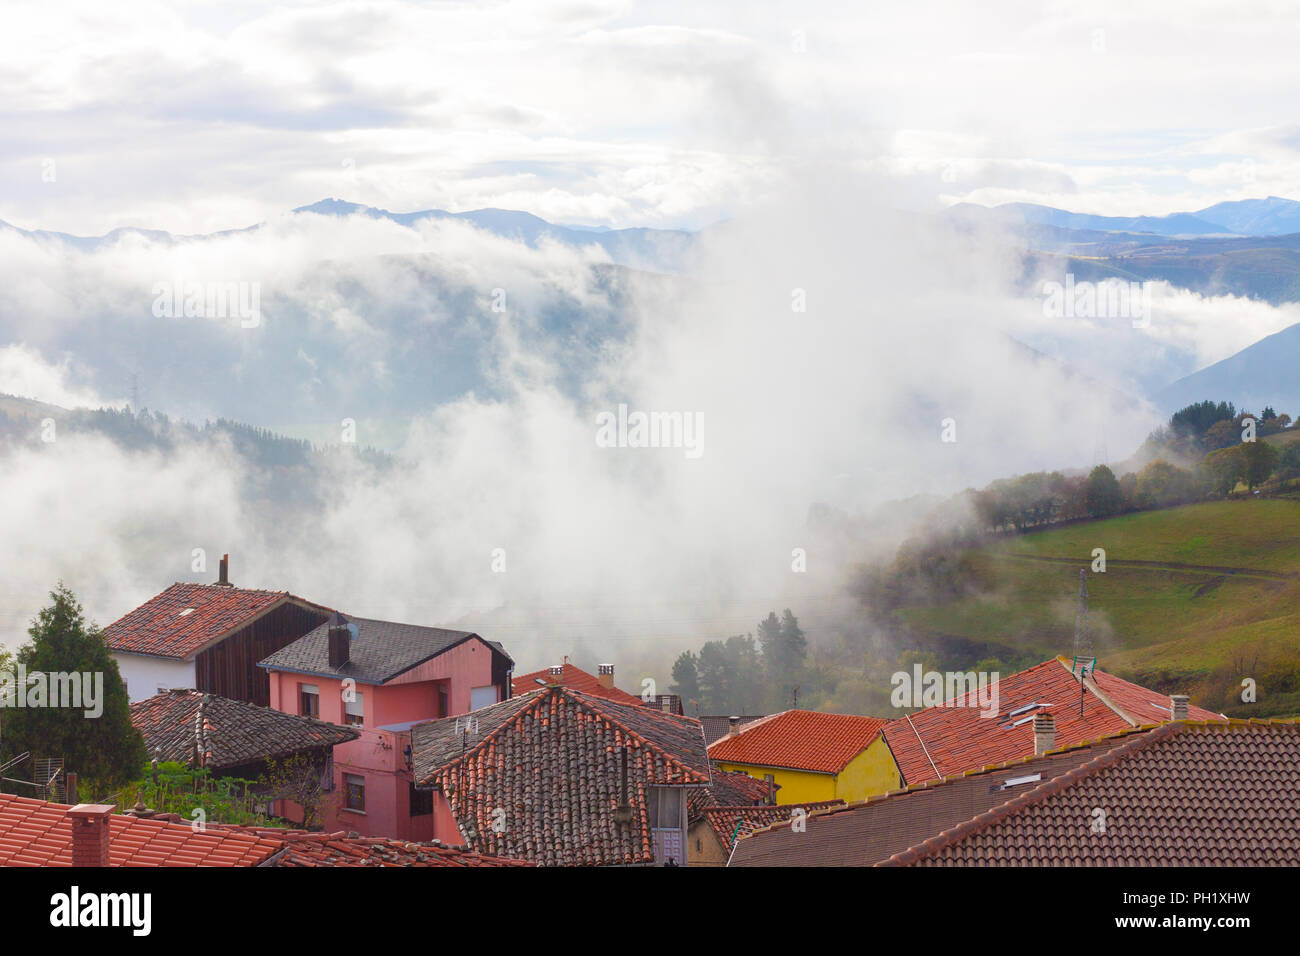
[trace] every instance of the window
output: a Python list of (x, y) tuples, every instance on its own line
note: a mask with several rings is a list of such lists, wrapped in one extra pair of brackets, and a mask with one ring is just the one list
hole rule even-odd
[(676, 788), (652, 787), (648, 789), (647, 813), (652, 831), (653, 848), (655, 864), (659, 866), (679, 866), (685, 864), (685, 835), (682, 829), (682, 791)]
[(300, 715), (319, 719), (319, 689), (318, 685), (300, 684)]
[(364, 720), (363, 694), (359, 693), (354, 693), (355, 700), (345, 700), (344, 705), (344, 723), (347, 725), (358, 726), (363, 726)]
[(439, 686), (438, 691), (438, 717), (444, 717), (449, 716), (449, 702), (448, 691), (445, 686)]
[(673, 788), (651, 787), (648, 791), (648, 815), (651, 829), (680, 829), (681, 802), (679, 791)]
[(361, 812), (365, 812), (365, 776), (344, 773), (343, 778), (345, 794), (345, 809)]
[(332, 793), (334, 790), (334, 764), (332, 751), (326, 751), (324, 759), (321, 765), (321, 789), (323, 793)]
[(412, 781), (410, 785), (410, 817), (433, 814), (433, 791), (417, 789)]
[(498, 702), (498, 692), (496, 687), (492, 685), (487, 686), (471, 688), (471, 702), (470, 706), (471, 712)]

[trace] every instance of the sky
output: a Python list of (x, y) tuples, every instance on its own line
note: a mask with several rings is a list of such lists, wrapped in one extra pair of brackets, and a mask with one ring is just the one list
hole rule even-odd
[(1300, 196), (1300, 126), (1288, 119), (1299, 72), (1300, 11), (1287, 2), (1048, 2), (856, 4), (807, 2), (716, 4), (573, 0), (562, 2), (124, 3), (7, 1), (0, 45), (0, 219), (25, 227), (95, 234), (126, 225), (189, 233), (241, 227), (329, 196), (397, 210), (519, 208), (563, 224), (697, 228), (728, 217), (784, 187), (783, 170), (810, 160), (881, 178), (895, 205), (924, 210), (955, 202), (1035, 201), (1103, 215), (1161, 214), (1260, 195)]

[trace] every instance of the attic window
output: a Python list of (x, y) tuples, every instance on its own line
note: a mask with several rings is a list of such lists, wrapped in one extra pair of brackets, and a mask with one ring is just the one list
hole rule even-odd
[(195, 609), (193, 607), (189, 607), (182, 610), (178, 613), (178, 616), (186, 616), (194, 612)]
[(1030, 783), (1040, 782), (1042, 778), (1041, 772), (1029, 775), (1006, 779), (1002, 784), (991, 788), (991, 791), (999, 791)]
[(541, 678), (534, 678), (535, 682), (539, 685), (546, 686), (546, 681)]

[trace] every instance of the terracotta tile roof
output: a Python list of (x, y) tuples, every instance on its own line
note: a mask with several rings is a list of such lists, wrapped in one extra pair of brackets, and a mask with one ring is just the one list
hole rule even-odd
[[(1168, 697), (1098, 670), (1084, 682), (1084, 693), (1067, 659), (1056, 658), (998, 680), (999, 714), (995, 717), (982, 717), (979, 708), (934, 706), (889, 722), (883, 733), (906, 784), (914, 784), (1033, 754), (1032, 714), (1048, 708), (1055, 718), (1056, 742), (1058, 749), (1130, 728), (1171, 718)], [(1222, 719), (1220, 715), (1192, 706), (1188, 715), (1197, 720)], [(1010, 714), (1037, 703), (1043, 707)]]
[[(186, 823), (143, 819), (115, 814), (110, 817), (110, 860), (112, 866), (249, 866), (261, 863), (282, 846), (281, 840), (255, 834), (227, 832), (210, 828), (199, 832)], [(68, 813), (73, 807), (0, 793), (0, 866), (72, 866), (72, 821)]]
[[(458, 717), (420, 723), (410, 729), (416, 784), (442, 790), (468, 848), (483, 853), (531, 860), (546, 866), (653, 863), (653, 843), (646, 812), (650, 786), (702, 786), (711, 782), (700, 722), (639, 705), (626, 705), (564, 687), (549, 687)], [(620, 826), (613, 813), (620, 799), (622, 754), (627, 753), (628, 801), (634, 812), (631, 826)]]
[[(1035, 865), (1188, 866), (1294, 866), (1300, 853), (1300, 722), (1223, 720), (1203, 722), (1174, 722), (1159, 727), (921, 843), (891, 857), (887, 864), (941, 866)], [(1097, 829), (1098, 809), (1104, 813), (1104, 827)]]
[[(431, 659), (467, 641), (480, 641), (509, 661), (509, 657), (499, 643), (487, 641), (472, 632), (354, 617), (347, 618), (337, 614), (333, 618), (259, 662), (258, 666), (268, 669), (340, 678), (351, 678), (360, 683), (382, 684)], [(356, 631), (349, 648), (350, 659), (340, 667), (330, 667), (328, 651), (328, 631), (334, 619), (354, 626)]]
[[(704, 729), (706, 743), (710, 745), (728, 734), (730, 729), (730, 715), (708, 715), (699, 717)], [(762, 719), (764, 715), (739, 715), (740, 727), (758, 720)]]
[(711, 761), (837, 774), (879, 736), (887, 721), (876, 718), (795, 710), (788, 710), (745, 725), (735, 736), (724, 736), (708, 747)]
[(186, 659), (283, 603), (290, 601), (324, 612), (329, 610), (284, 592), (258, 590), (212, 585), (176, 583), (105, 628), (102, 635), (110, 650), (179, 659)]
[(216, 770), (246, 765), (305, 751), (333, 746), (359, 738), (358, 730), (241, 701), (237, 701), (193, 690), (174, 690), (130, 704), (132, 724), (141, 732), (150, 758), (161, 747), (160, 759)]
[(269, 865), (279, 867), (529, 867), (537, 864), (523, 860), (483, 855), (460, 847), (445, 845), (437, 842), (410, 843), (394, 839), (367, 837), (348, 837), (342, 832), (328, 834), (318, 833), (296, 833), (285, 836), (285, 848), (271, 860)]
[(730, 853), (737, 840), (757, 830), (775, 825), (788, 823), (792, 818), (796, 809), (802, 808), (806, 813), (844, 805), (844, 800), (834, 800), (791, 805), (765, 806), (711, 807), (704, 810), (702, 816), (717, 834), (725, 850)]
[(512, 686), (514, 695), (526, 694), (553, 683), (557, 683), (591, 696), (601, 697), (629, 705), (643, 705), (643, 700), (616, 687), (606, 688), (600, 684), (599, 678), (565, 661), (562, 666), (562, 673), (557, 681), (556, 676), (551, 674), (548, 668), (513, 677)]
[(779, 785), (755, 778), (742, 771), (723, 771), (714, 767), (709, 787), (692, 790), (688, 796), (688, 816), (691, 823), (695, 822), (705, 808), (719, 806), (737, 807), (758, 805), (767, 803), (769, 793), (780, 789)]
[(781, 826), (758, 831), (737, 842), (729, 866), (870, 866), (1001, 803), (1041, 781), (1056, 777), (1152, 729), (1148, 726), (1041, 756), (1032, 755), (938, 781), (930, 781), (809, 816), (805, 832), (796, 834)]

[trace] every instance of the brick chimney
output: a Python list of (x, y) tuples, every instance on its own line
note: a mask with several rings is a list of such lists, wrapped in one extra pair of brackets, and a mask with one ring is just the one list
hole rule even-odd
[(350, 659), (351, 630), (346, 619), (336, 611), (330, 619), (327, 633), (328, 639), (328, 663), (330, 668), (337, 669), (348, 663)]
[(219, 578), (215, 585), (225, 587), (231, 587), (233, 586), (229, 580), (228, 572), (229, 566), (229, 558), (228, 554), (223, 554), (219, 563)]
[(115, 805), (79, 804), (69, 809), (68, 814), (72, 821), (73, 851), (72, 865), (76, 867), (106, 867), (110, 865), (110, 821)]
[(556, 665), (551, 665), (549, 669), (549, 676), (550, 674), (552, 684), (560, 684), (563, 676), (563, 664), (558, 664)]
[(603, 688), (610, 689), (614, 687), (614, 664), (600, 664), (598, 668), (598, 679), (600, 684)]
[(1171, 703), (1171, 711), (1172, 719), (1181, 721), (1189, 719), (1189, 697), (1186, 695), (1171, 695), (1170, 699)]
[(1033, 718), (1033, 727), (1035, 754), (1041, 755), (1055, 749), (1055, 723), (1054, 716), (1049, 712), (1040, 712)]
[(728, 737), (734, 737), (739, 733), (740, 716), (730, 716), (729, 718)]

